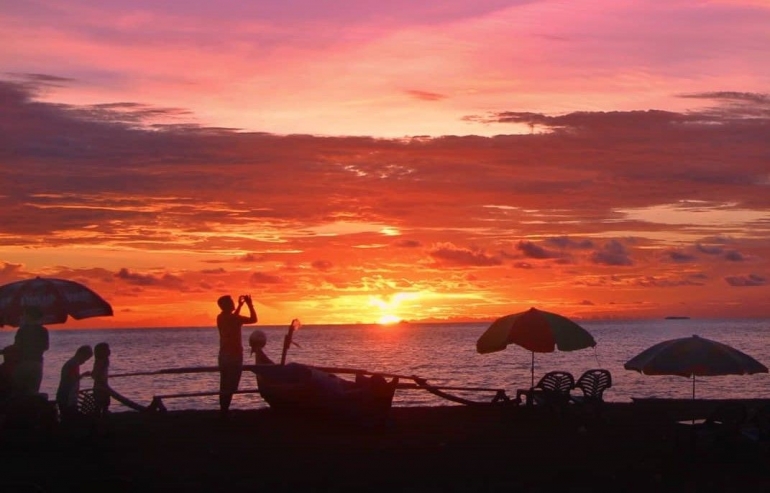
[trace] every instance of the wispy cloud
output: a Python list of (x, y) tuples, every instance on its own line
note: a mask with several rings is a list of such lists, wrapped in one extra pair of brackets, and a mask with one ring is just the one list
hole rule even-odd
[(446, 98), (447, 96), (437, 93), (419, 90), (407, 90), (407, 94), (416, 99), (427, 101), (439, 101)]

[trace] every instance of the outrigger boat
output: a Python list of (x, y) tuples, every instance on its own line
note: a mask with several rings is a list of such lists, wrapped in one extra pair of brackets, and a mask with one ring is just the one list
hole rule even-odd
[[(235, 394), (259, 393), (270, 408), (283, 413), (299, 413), (317, 415), (348, 421), (367, 422), (380, 422), (388, 416), (396, 390), (416, 389), (425, 391), (452, 402), (472, 406), (502, 405), (511, 402), (503, 389), (478, 387), (441, 386), (430, 384), (427, 379), (412, 375), (403, 375), (347, 368), (320, 367), (297, 363), (286, 363), (286, 354), (291, 344), (297, 345), (293, 340), (293, 334), (297, 327), (293, 323), (285, 337), (280, 364), (266, 364), (244, 365), (243, 371), (254, 372), (259, 388), (240, 390)], [(147, 412), (166, 412), (164, 399), (218, 395), (219, 391), (155, 395), (149, 405), (141, 405), (112, 390), (114, 399), (132, 409)], [(128, 373), (113, 375), (110, 378), (136, 376), (218, 372), (218, 366), (161, 369), (156, 371)], [(451, 391), (494, 393), (493, 399), (486, 401), (474, 401), (448, 392)], [(356, 379), (350, 380), (338, 376), (345, 374), (354, 375)]]
[(351, 421), (380, 421), (387, 418), (399, 380), (395, 377), (389, 382), (383, 377), (377, 374), (369, 376), (359, 374), (355, 381), (347, 380), (327, 371), (306, 365), (294, 363), (283, 365), (256, 365), (244, 368), (256, 373), (260, 395), (272, 409), (285, 413), (304, 413), (308, 412)]
[[(387, 416), (396, 390), (423, 390), (448, 401), (469, 406), (490, 406), (505, 405), (513, 402), (506, 394), (504, 389), (480, 387), (446, 386), (430, 384), (427, 378), (370, 371), (362, 369), (317, 367), (295, 363), (284, 365), (244, 365), (243, 370), (254, 372), (258, 376), (259, 388), (237, 390), (235, 394), (259, 394), (272, 409), (289, 413), (313, 411), (331, 417), (346, 419), (378, 419)], [(128, 398), (111, 389), (113, 398), (130, 409), (142, 412), (167, 412), (164, 400), (178, 398), (187, 398), (219, 395), (219, 391), (211, 391), (155, 395), (149, 404), (144, 405)], [(220, 371), (217, 366), (203, 367), (184, 367), (114, 375), (110, 378), (137, 376), (205, 373)], [(492, 393), (492, 399), (481, 401), (473, 400), (451, 393), (452, 391)], [(338, 374), (356, 374), (356, 381), (340, 378)]]

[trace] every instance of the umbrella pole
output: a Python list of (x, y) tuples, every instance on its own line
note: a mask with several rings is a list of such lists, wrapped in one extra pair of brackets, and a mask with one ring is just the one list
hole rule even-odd
[[(693, 374), (692, 377), (692, 394), (693, 404), (695, 400), (695, 374)], [(693, 414), (692, 425), (696, 424), (695, 423), (695, 421), (694, 412)]]
[(534, 388), (534, 360), (535, 356), (534, 355), (534, 351), (532, 351), (531, 362), (531, 388)]

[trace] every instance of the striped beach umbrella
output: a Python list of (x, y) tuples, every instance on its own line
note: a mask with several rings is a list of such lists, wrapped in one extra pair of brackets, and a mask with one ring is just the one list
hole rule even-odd
[(38, 277), (14, 282), (0, 286), (0, 325), (20, 326), (25, 307), (37, 306), (43, 314), (40, 323), (45, 324), (63, 323), (70, 317), (77, 319), (102, 316), (113, 316), (112, 306), (91, 289), (80, 283), (66, 279)]
[(494, 321), (477, 340), (477, 351), (482, 354), (504, 350), (509, 344), (515, 344), (532, 352), (531, 374), (532, 378), (532, 386), (534, 386), (534, 353), (545, 353), (558, 351), (572, 351), (596, 346), (594, 338), (587, 330), (568, 318), (558, 314), (533, 308), (529, 310), (504, 316)]

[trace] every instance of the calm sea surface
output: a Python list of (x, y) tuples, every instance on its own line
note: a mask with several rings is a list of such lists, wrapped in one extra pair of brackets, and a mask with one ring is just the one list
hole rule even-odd
[[(476, 353), (475, 342), (489, 324), (407, 324), (400, 326), (361, 325), (341, 326), (303, 326), (293, 337), (302, 347), (291, 347), (287, 360), (319, 366), (357, 368), (426, 378), (435, 385), (503, 388), (510, 397), (517, 389), (530, 386), (531, 353), (513, 344), (501, 352), (483, 355)], [(625, 362), (649, 346), (668, 339), (698, 335), (730, 345), (747, 353), (766, 365), (770, 365), (770, 320), (691, 320), (581, 322), (597, 341), (597, 347), (573, 352), (535, 353), (535, 379), (550, 370), (567, 370), (576, 377), (589, 368), (606, 368), (612, 372), (614, 386), (605, 393), (606, 400), (625, 402), (634, 397), (689, 398), (692, 392), (691, 380), (683, 377), (648, 376), (622, 369)], [(213, 328), (78, 330), (50, 330), (51, 348), (45, 355), (45, 373), (41, 391), (54, 397), (61, 367), (80, 345), (107, 342), (112, 347), (111, 375), (191, 366), (216, 366), (218, 346), (218, 332)], [(112, 388), (142, 404), (149, 404), (153, 395), (218, 390), (218, 374), (200, 374), (111, 377)], [(696, 396), (704, 398), (770, 398), (770, 374), (745, 376), (703, 377), (696, 380)], [(452, 403), (419, 390), (398, 390), (394, 400), (395, 406), (448, 405)], [(267, 353), (278, 361), (286, 326), (244, 326), (244, 347), (250, 333), (258, 327), (268, 335)], [(169, 409), (217, 409), (216, 396), (163, 400)], [(232, 407), (242, 409), (266, 406), (257, 394), (236, 395)], [(0, 329), (0, 345), (12, 343), (15, 328)], [(253, 373), (244, 373), (240, 389), (257, 387)], [(456, 393), (464, 397), (485, 401), (492, 399), (492, 393)], [(120, 404), (113, 404), (115, 411), (126, 410)], [(91, 379), (85, 379), (82, 387), (91, 386)], [(81, 370), (91, 369), (91, 360)], [(246, 362), (251, 361), (246, 348)]]

